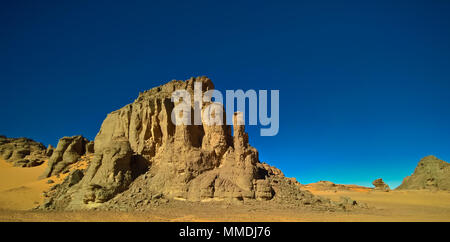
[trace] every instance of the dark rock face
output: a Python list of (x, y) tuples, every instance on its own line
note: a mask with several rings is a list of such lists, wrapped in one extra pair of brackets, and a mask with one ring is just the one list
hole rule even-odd
[(420, 160), (413, 174), (405, 178), (400, 186), (395, 189), (401, 190), (404, 189), (411, 189), (415, 190), (422, 189), (429, 189), (450, 190), (450, 164), (433, 156), (427, 156)]
[(48, 157), (46, 154), (46, 147), (41, 143), (32, 140), (27, 138), (8, 138), (4, 136), (0, 136), (0, 156), (5, 160), (12, 163), (14, 166), (25, 167), (30, 167), (37, 166), (43, 163)]
[(46, 156), (51, 157), (53, 153), (54, 149), (55, 148), (51, 145), (50, 144), (47, 148), (47, 149), (45, 153)]
[(94, 153), (94, 143), (95, 142), (91, 141), (87, 143), (86, 142), (85, 149), (86, 153)]
[(45, 172), (41, 176), (41, 178), (46, 178), (51, 176), (56, 175), (64, 171), (69, 165), (74, 163), (78, 161), (82, 155), (86, 154), (86, 146), (89, 142), (87, 139), (81, 136), (75, 136), (71, 137), (64, 137), (59, 140), (57, 147), (53, 151), (47, 150), (47, 152), (52, 154), (49, 160), (48, 166)]
[(384, 191), (390, 191), (390, 187), (380, 178), (379, 178), (375, 180), (371, 183), (376, 187), (373, 189), (377, 190)]

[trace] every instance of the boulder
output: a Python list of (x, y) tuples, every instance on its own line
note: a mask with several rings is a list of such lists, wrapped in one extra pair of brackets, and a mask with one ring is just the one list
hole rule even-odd
[(386, 191), (390, 191), (390, 187), (380, 178), (379, 178), (375, 180), (371, 183), (375, 186), (374, 190)]
[(80, 182), (84, 176), (84, 174), (82, 170), (76, 169), (69, 173), (67, 180), (68, 180), (68, 185), (69, 187), (74, 185)]

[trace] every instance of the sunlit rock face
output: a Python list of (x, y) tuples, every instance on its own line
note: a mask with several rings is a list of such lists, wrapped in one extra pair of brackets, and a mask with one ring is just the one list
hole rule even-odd
[(441, 160), (434, 156), (430, 155), (420, 160), (413, 174), (405, 178), (400, 186), (395, 189), (397, 190), (412, 189), (416, 190), (420, 189), (439, 190), (450, 190), (450, 165), (448, 162)]
[(92, 147), (92, 142), (91, 142), (82, 136), (78, 135), (79, 136), (68, 137), (64, 137), (60, 139), (56, 148), (57, 149), (47, 150), (46, 152), (51, 154), (47, 168), (41, 176), (41, 178), (45, 178), (62, 173), (67, 171), (68, 166), (76, 162), (84, 155), (89, 152), (93, 152)]
[[(249, 199), (268, 200), (272, 198), (273, 192), (268, 177), (274, 175), (273, 171), (279, 170), (259, 162), (257, 150), (249, 145), (249, 139), (244, 127), (242, 113), (236, 113), (233, 118), (233, 126), (225, 124), (225, 113), (222, 106), (223, 124), (211, 124), (203, 119), (200, 124), (195, 125), (193, 108), (191, 117), (193, 125), (176, 125), (172, 122), (171, 115), (176, 104), (171, 99), (174, 90), (185, 90), (191, 94), (192, 107), (196, 105), (203, 111), (212, 102), (204, 102), (200, 105), (194, 102), (194, 84), (200, 82), (202, 95), (207, 91), (214, 89), (213, 83), (207, 77), (198, 77), (183, 81), (173, 81), (140, 94), (134, 102), (107, 115), (94, 141), (94, 157), (78, 184), (59, 188), (65, 192), (53, 197), (47, 206), (77, 208), (87, 207), (106, 202), (116, 195), (128, 189), (132, 190), (136, 187), (151, 194), (161, 194), (165, 197), (181, 200), (197, 201), (210, 200), (242, 200)], [(139, 181), (133, 182), (143, 174)], [(233, 137), (231, 133), (233, 127)]]
[(27, 138), (8, 138), (5, 136), (0, 135), (0, 158), (12, 164), (17, 167), (31, 167), (41, 165), (49, 156), (46, 148), (43, 144)]

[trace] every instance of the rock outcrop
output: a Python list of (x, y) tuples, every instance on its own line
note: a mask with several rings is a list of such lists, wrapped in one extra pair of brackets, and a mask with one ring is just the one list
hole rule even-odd
[(41, 165), (48, 157), (46, 154), (46, 148), (43, 144), (27, 138), (8, 138), (4, 136), (0, 136), (0, 157), (7, 161), (11, 163), (15, 166), (22, 167), (31, 167)]
[[(292, 201), (302, 201), (306, 204), (318, 203), (311, 193), (299, 189), (297, 184), (290, 179), (285, 178), (280, 170), (259, 161), (258, 151), (249, 145), (249, 138), (244, 126), (242, 113), (236, 113), (233, 118), (233, 137), (231, 126), (220, 123), (211, 124), (202, 119), (199, 125), (174, 125), (171, 120), (172, 111), (178, 104), (172, 102), (171, 97), (174, 90), (185, 90), (194, 97), (195, 82), (201, 82), (200, 93), (212, 90), (214, 86), (210, 79), (202, 76), (184, 81), (173, 81), (140, 94), (134, 102), (107, 115), (95, 139), (94, 146), (94, 158), (78, 183), (74, 184), (71, 172), (64, 182), (54, 189), (44, 207), (50, 209), (79, 209), (97, 207), (124, 208), (134, 208), (151, 199), (164, 199), (198, 201), (224, 201), (270, 200), (277, 196), (293, 196)], [(53, 165), (48, 169), (47, 176), (63, 169), (65, 164), (75, 161), (77, 157), (68, 157), (66, 162), (65, 152), (73, 142), (72, 138), (60, 141), (51, 159)], [(208, 105), (219, 105), (203, 100), (203, 106), (191, 100), (192, 107), (196, 106), (204, 111)], [(329, 200), (322, 200), (320, 204), (331, 204)], [(213, 114), (225, 116), (221, 105), (222, 112)], [(194, 109), (190, 120), (194, 123)]]
[(329, 181), (317, 181), (319, 182), (302, 185), (301, 184), (301, 188), (311, 191), (335, 191), (333, 192), (342, 191), (354, 191), (367, 192), (372, 190), (372, 188), (357, 185), (337, 184), (334, 183)]
[(81, 157), (83, 155), (87, 153), (87, 147), (90, 142), (82, 136), (78, 135), (79, 136), (68, 137), (64, 137), (60, 139), (55, 150), (51, 147), (48, 148), (45, 153), (51, 154), (48, 164), (48, 166), (44, 173), (39, 177), (45, 178), (65, 172), (67, 167), (72, 164), (78, 161)]
[(50, 144), (47, 148), (45, 152), (45, 155), (49, 157), (51, 157), (53, 153), (54, 149), (54, 147)]
[(374, 190), (385, 191), (390, 191), (390, 187), (380, 178), (379, 178), (375, 180), (371, 183), (375, 186)]
[(431, 155), (421, 159), (412, 175), (405, 178), (400, 186), (395, 189), (400, 190), (409, 189), (413, 190), (428, 189), (435, 190), (433, 189), (444, 190), (450, 190), (450, 164)]

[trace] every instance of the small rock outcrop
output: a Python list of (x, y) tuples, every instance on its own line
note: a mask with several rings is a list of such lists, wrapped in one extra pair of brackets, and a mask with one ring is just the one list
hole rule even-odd
[(89, 154), (89, 153), (93, 154), (94, 152), (94, 143), (95, 142), (91, 141), (87, 143), (86, 142), (85, 149), (86, 153)]
[(403, 190), (407, 189), (412, 190), (428, 189), (433, 190), (450, 190), (450, 165), (448, 162), (441, 160), (436, 157), (431, 155), (421, 159), (412, 175), (405, 178), (400, 186), (395, 189), (398, 190)]
[(56, 148), (52, 150), (50, 146), (45, 152), (52, 155), (51, 156), (48, 163), (48, 167), (40, 177), (45, 178), (64, 172), (67, 167), (72, 164), (76, 162), (80, 159), (82, 155), (86, 154), (86, 147), (89, 142), (87, 139), (82, 136), (78, 135), (79, 136), (68, 137), (64, 137), (60, 139)]
[(27, 138), (8, 138), (4, 136), (0, 136), (0, 157), (7, 161), (11, 163), (15, 166), (22, 167), (31, 167), (41, 165), (48, 157), (46, 154), (46, 148), (43, 144)]
[(375, 186), (374, 190), (385, 191), (390, 191), (390, 187), (380, 178), (379, 178), (375, 180), (371, 183)]
[(128, 142), (116, 140), (110, 142), (107, 146), (102, 149), (98, 149), (90, 163), (88, 170), (72, 170), (61, 185), (55, 191), (57, 192), (52, 196), (51, 203), (47, 202), (46, 207), (50, 207), (58, 209), (73, 209), (88, 208), (87, 204), (100, 204), (112, 198), (117, 194), (126, 190), (134, 178), (132, 163), (133, 158), (131, 149)]

